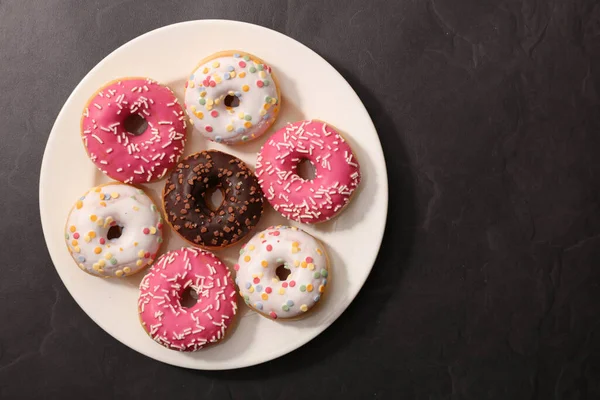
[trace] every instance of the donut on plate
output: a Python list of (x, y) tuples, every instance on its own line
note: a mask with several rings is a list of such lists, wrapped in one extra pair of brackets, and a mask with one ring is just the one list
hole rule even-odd
[(246, 304), (264, 316), (274, 319), (293, 319), (303, 316), (321, 299), (330, 278), (328, 260), (324, 247), (319, 241), (307, 233), (295, 227), (277, 226), (267, 229), (255, 235), (241, 250), (238, 262), (234, 267), (236, 271), (236, 283)]
[(256, 56), (240, 51), (223, 51), (205, 58), (193, 72), (186, 83), (185, 96), (185, 107), (191, 122), (206, 138), (219, 143), (236, 144), (254, 139), (264, 134), (276, 119), (281, 103), (281, 98), (277, 81), (270, 67)]
[(84, 271), (95, 276), (104, 277), (124, 277), (134, 274), (153, 262), (162, 242), (162, 217), (151, 199), (140, 189), (121, 183), (109, 183), (91, 189), (76, 201), (68, 217), (65, 230), (65, 238), (69, 251), (79, 267)]
[[(350, 146), (335, 129), (323, 121), (312, 120), (310, 121), (301, 121), (285, 126), (272, 135), (260, 150), (256, 164), (256, 175), (266, 198), (276, 211), (289, 219), (303, 223), (312, 224), (329, 220), (338, 214), (349, 202), (360, 182), (361, 177), (359, 164)], [(315, 176), (313, 180), (301, 178), (298, 173), (298, 165), (305, 160), (310, 161), (315, 169)]]
[[(258, 224), (263, 212), (263, 195), (255, 176), (241, 159), (213, 149), (191, 155), (182, 160), (166, 181), (163, 194), (164, 207), (167, 221), (180, 236), (191, 244), (211, 249), (224, 248), (237, 242), (252, 230)], [(207, 195), (215, 190), (220, 190), (223, 196), (223, 200), (220, 206), (213, 210), (207, 201)]]
[(102, 87), (86, 104), (81, 121), (81, 134), (88, 156), (99, 169), (111, 178), (126, 183), (144, 183), (159, 180), (175, 165), (183, 152), (186, 138), (186, 125), (184, 113), (171, 89), (147, 78), (125, 78), (109, 83)]
[[(150, 337), (158, 343), (172, 350), (185, 351), (196, 351), (208, 344), (217, 342), (225, 337), (226, 331), (233, 321), (237, 308), (235, 287), (231, 279), (229, 270), (214, 254), (198, 249), (184, 247), (179, 250), (169, 252), (161, 256), (141, 282), (138, 309), (141, 324)], [(197, 301), (194, 305), (187, 306), (181, 302), (186, 291), (190, 291)]]

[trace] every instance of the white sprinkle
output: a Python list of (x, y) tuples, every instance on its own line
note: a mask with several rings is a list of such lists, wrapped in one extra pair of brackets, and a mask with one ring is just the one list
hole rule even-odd
[(97, 135), (93, 134), (91, 136), (95, 138), (100, 144), (104, 144), (104, 143)]

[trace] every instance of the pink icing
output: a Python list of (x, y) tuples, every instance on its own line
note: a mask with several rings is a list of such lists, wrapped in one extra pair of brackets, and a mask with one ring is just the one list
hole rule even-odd
[[(186, 124), (183, 110), (173, 93), (169, 88), (149, 79), (136, 78), (117, 81), (102, 88), (89, 102), (84, 110), (81, 129), (83, 141), (90, 158), (99, 169), (113, 179), (126, 183), (140, 183), (154, 181), (160, 179), (176, 164), (184, 149), (186, 134)], [(146, 120), (148, 126), (145, 132), (137, 136), (125, 131), (124, 124), (126, 118), (134, 113)]]
[[(360, 180), (360, 167), (348, 143), (331, 127), (321, 121), (299, 121), (276, 131), (260, 150), (256, 165), (256, 175), (266, 198), (275, 209), (287, 218), (304, 223), (316, 223), (329, 220), (342, 210), (349, 201)], [(312, 180), (306, 180), (297, 175), (297, 164), (304, 159), (308, 159), (315, 167), (316, 177)]]
[[(141, 282), (138, 308), (141, 321), (145, 329), (156, 342), (170, 349), (181, 351), (195, 351), (200, 349), (206, 344), (216, 342), (224, 338), (226, 330), (232, 321), (237, 309), (236, 298), (236, 290), (228, 269), (215, 255), (209, 252), (189, 247), (169, 252), (161, 256)], [(182, 293), (189, 287), (196, 291), (198, 299), (196, 304), (188, 308), (181, 306)]]

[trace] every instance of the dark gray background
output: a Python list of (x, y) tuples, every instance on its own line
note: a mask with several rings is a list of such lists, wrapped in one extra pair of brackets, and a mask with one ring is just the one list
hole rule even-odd
[[(536, 0), (514, 1), (477, 0), (283, 1), (166, 1), (0, 0), (0, 254), (0, 399), (32, 398), (133, 399), (145, 394), (151, 398), (264, 399), (329, 398), (358, 399), (600, 399), (600, 162), (596, 160), (600, 146), (600, 3), (592, 0)], [(95, 325), (72, 300), (51, 264), (41, 231), (38, 207), (38, 181), (41, 158), (51, 126), (68, 95), (94, 65), (120, 45), (152, 29), (180, 21), (206, 18), (240, 19), (272, 28), (305, 43), (332, 63), (355, 88), (373, 118), (383, 144), (389, 172), (390, 210), (384, 242), (374, 270), (357, 299), (333, 326), (305, 347), (270, 363), (237, 371), (197, 372), (164, 365), (126, 348)]]

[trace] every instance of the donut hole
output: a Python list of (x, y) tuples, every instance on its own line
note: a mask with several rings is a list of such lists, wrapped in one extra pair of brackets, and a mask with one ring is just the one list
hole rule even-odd
[(187, 287), (182, 294), (181, 299), (181, 306), (185, 308), (189, 308), (194, 306), (198, 301), (198, 296), (197, 291), (190, 287)]
[(239, 106), (240, 102), (239, 98), (237, 96), (227, 94), (229, 95), (226, 95), (223, 101), (226, 107), (230, 107), (234, 108)]
[(109, 228), (107, 232), (106, 236), (108, 240), (117, 239), (121, 236), (123, 231), (123, 227), (119, 225), (114, 225)]
[(216, 187), (212, 188), (206, 190), (204, 194), (204, 200), (207, 206), (213, 211), (215, 211), (219, 209), (223, 203), (224, 199), (224, 194), (221, 188)]
[(315, 179), (316, 175), (316, 168), (314, 164), (310, 160), (303, 158), (298, 162), (297, 167), (297, 174), (303, 179), (309, 181)]
[(287, 267), (283, 264), (279, 266), (278, 266), (275, 271), (276, 276), (281, 280), (279, 281), (284, 281), (288, 279), (288, 278), (291, 273), (290, 269), (286, 268)]
[(146, 131), (148, 127), (148, 123), (145, 118), (138, 114), (131, 114), (126, 117), (123, 123), (123, 126), (126, 131), (132, 135), (137, 136), (142, 135)]

